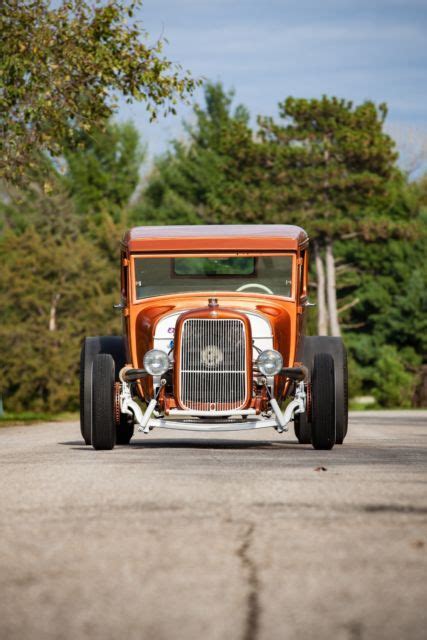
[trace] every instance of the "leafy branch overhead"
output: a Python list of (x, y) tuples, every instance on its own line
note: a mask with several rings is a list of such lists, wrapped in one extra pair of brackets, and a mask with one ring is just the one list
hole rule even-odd
[(3, 0), (0, 16), (0, 124), (1, 150), (0, 171), (8, 180), (17, 181), (33, 163), (35, 152), (44, 151), (58, 156), (64, 143), (71, 145), (82, 132), (88, 132), (106, 122), (116, 109), (118, 96), (124, 96), (127, 102), (144, 101), (151, 116), (155, 118), (159, 111), (175, 113), (175, 103), (190, 96), (197, 83), (190, 75), (162, 55), (162, 40), (149, 45), (147, 34), (134, 17), (141, 4), (141, 0), (114, 0), (92, 3), (82, 0), (64, 0), (51, 6), (50, 0)]

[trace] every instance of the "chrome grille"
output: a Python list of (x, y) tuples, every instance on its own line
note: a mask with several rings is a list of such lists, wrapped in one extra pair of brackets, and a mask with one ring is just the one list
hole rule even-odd
[(180, 401), (185, 408), (197, 411), (223, 411), (241, 408), (245, 404), (246, 392), (246, 339), (244, 322), (238, 319), (193, 319), (184, 320), (182, 331), (180, 357)]

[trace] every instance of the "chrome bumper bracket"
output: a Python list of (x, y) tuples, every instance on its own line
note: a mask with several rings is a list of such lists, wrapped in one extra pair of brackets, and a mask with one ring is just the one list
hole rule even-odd
[[(157, 398), (151, 399), (144, 413), (141, 408), (132, 398), (129, 385), (123, 380), (120, 401), (121, 412), (134, 416), (139, 431), (148, 434), (154, 427), (192, 431), (209, 431), (213, 432), (246, 430), (272, 427), (280, 433), (287, 432), (289, 423), (296, 414), (305, 412), (306, 396), (303, 382), (299, 383), (296, 390), (295, 397), (287, 406), (284, 412), (282, 412), (276, 399), (270, 397), (270, 404), (273, 411), (274, 417), (255, 416), (252, 410), (231, 412), (236, 418), (241, 417), (241, 421), (236, 419), (219, 421), (215, 420), (210, 421), (205, 412), (195, 412), (175, 410), (171, 411), (171, 417), (154, 417)], [(216, 412), (220, 418), (221, 412)], [(190, 421), (193, 416), (194, 420)]]

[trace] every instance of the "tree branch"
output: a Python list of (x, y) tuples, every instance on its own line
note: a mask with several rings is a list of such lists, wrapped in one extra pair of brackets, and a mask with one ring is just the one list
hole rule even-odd
[(338, 315), (339, 314), (351, 308), (356, 305), (360, 302), (360, 299), (359, 298), (355, 298), (353, 301), (346, 304), (337, 310)]
[(360, 328), (365, 327), (367, 323), (365, 322), (359, 322), (361, 323), (349, 324), (343, 324), (342, 323), (341, 328), (350, 329), (356, 329)]
[(356, 237), (360, 236), (363, 234), (360, 232), (349, 232), (351, 233), (343, 234), (339, 238), (343, 240), (352, 239)]

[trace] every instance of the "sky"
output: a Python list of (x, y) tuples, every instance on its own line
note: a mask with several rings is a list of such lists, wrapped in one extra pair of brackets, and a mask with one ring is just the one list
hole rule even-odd
[[(368, 99), (389, 104), (387, 127), (398, 143), (404, 161), (412, 162), (412, 156), (427, 152), (427, 0), (145, 0), (138, 17), (149, 35), (148, 41), (154, 43), (160, 36), (168, 39), (164, 52), (170, 59), (179, 63), (196, 77), (222, 81), (226, 89), (234, 88), (236, 104), (241, 103), (248, 107), (254, 123), (256, 115), (277, 115), (277, 104), (289, 95), (300, 97), (319, 97), (324, 94), (346, 98), (358, 103)], [(192, 120), (191, 107), (181, 106), (177, 116), (162, 117), (157, 124), (149, 124), (143, 105), (127, 105), (122, 101), (118, 115), (119, 120), (132, 119), (140, 131), (143, 141), (147, 144), (150, 158), (165, 151), (171, 139), (184, 137), (182, 119)], [(203, 104), (203, 91), (198, 90), (193, 100)]]

